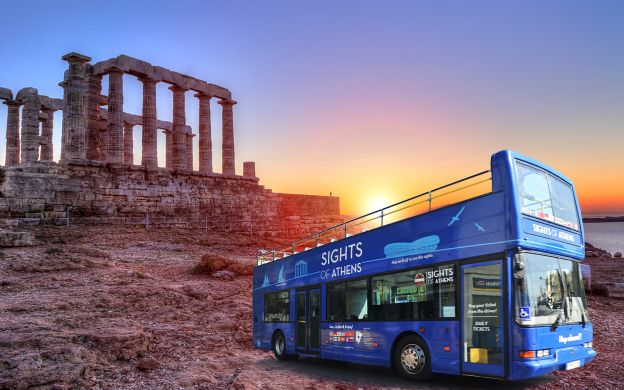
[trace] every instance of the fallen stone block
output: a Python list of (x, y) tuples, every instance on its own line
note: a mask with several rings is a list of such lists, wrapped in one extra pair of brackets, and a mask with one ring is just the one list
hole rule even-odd
[(34, 245), (34, 234), (30, 232), (21, 232), (5, 230), (0, 230), (0, 247), (17, 247), (30, 246)]

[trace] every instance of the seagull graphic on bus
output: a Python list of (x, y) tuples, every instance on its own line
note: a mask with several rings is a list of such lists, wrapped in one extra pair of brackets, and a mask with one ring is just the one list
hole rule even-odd
[(453, 216), (451, 220), (447, 226), (449, 227), (455, 223), (456, 222), (460, 220), (460, 217), (461, 215), (464, 211), (466, 206), (463, 206), (455, 216)]

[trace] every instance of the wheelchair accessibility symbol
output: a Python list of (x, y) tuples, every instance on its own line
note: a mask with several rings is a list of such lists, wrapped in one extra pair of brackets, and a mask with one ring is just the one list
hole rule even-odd
[(519, 313), (518, 314), (520, 319), (525, 320), (530, 320), (531, 318), (531, 316), (530, 307), (521, 307), (517, 310), (519, 310)]

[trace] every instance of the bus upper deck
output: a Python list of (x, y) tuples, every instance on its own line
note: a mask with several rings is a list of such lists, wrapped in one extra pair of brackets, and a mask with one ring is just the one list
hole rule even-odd
[[(565, 176), (526, 156), (510, 151), (502, 151), (492, 156), (490, 169), (425, 192), (315, 233), (279, 248), (258, 250), (257, 259), (258, 266), (294, 256), (305, 257), (309, 255), (303, 253), (383, 226), (457, 204), (470, 199), (482, 196), (491, 196), (493, 202), (504, 200), (504, 206), (498, 216), (505, 219), (509, 226), (504, 238), (510, 247), (518, 246), (550, 251), (579, 259), (584, 258), (584, 233), (580, 219), (579, 207), (574, 194), (573, 184)], [(453, 216), (453, 221), (459, 221), (466, 207)], [(476, 220), (473, 227), (482, 232), (487, 232)]]

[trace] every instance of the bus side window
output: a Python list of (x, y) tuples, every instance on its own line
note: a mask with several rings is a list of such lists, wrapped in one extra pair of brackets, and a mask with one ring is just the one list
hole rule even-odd
[(407, 320), (417, 320), (451, 318), (455, 318), (455, 284), (454, 277), (455, 269), (453, 265), (445, 265), (429, 268), (412, 270), (390, 274), (372, 277), (371, 281), (372, 291), (371, 319), (378, 321)]
[(368, 293), (367, 278), (362, 279), (338, 282), (327, 285), (327, 319), (330, 321), (356, 321), (368, 319)]
[(264, 322), (286, 322), (290, 321), (290, 314), (289, 291), (283, 291), (281, 292), (265, 294), (265, 299)]
[(346, 317), (345, 311), (346, 307), (346, 301), (345, 282), (336, 282), (338, 283), (329, 284), (327, 287), (327, 320), (332, 321), (344, 321)]

